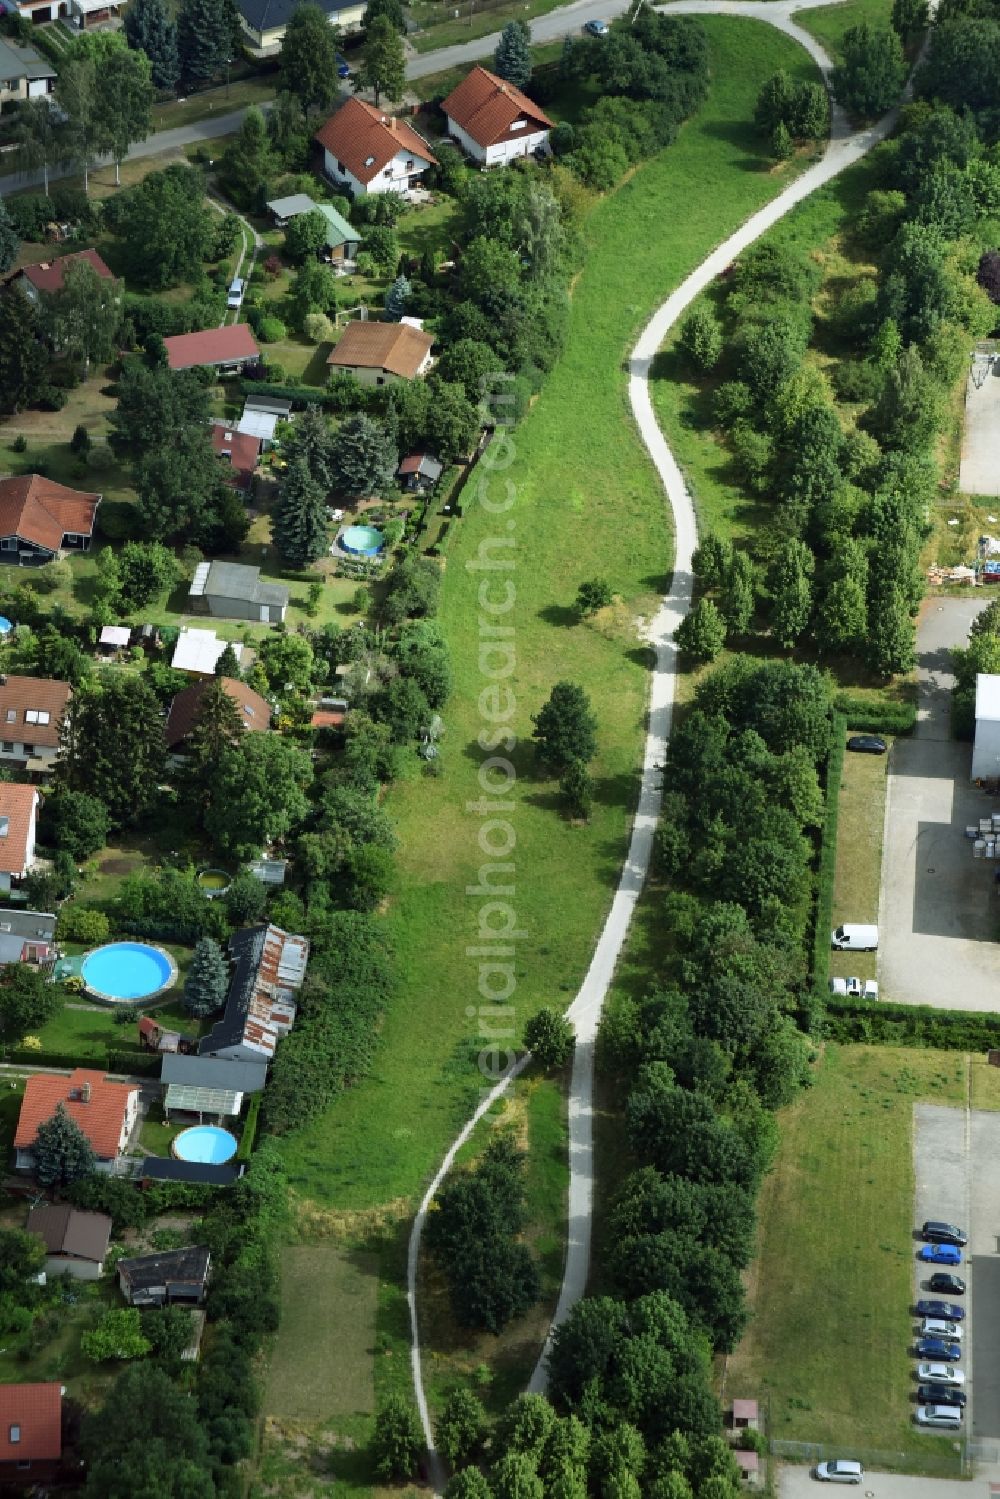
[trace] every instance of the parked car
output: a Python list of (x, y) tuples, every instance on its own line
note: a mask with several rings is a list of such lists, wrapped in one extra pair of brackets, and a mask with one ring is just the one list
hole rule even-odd
[(863, 998), (872, 1001), (877, 1001), (879, 996), (878, 984), (876, 980), (869, 979), (864, 981)]
[(951, 1244), (924, 1244), (918, 1252), (918, 1256), (923, 1262), (946, 1265), (959, 1265), (962, 1261), (961, 1250)]
[(862, 1463), (852, 1460), (834, 1460), (826, 1462), (819, 1463), (814, 1471), (814, 1476), (817, 1480), (854, 1484), (860, 1484), (864, 1477), (864, 1469)]
[(965, 1318), (965, 1307), (934, 1299), (921, 1299), (916, 1304), (914, 1313), (918, 1316), (928, 1318), (940, 1318), (957, 1321)]
[(336, 62), (338, 77), (342, 80), (349, 78), (351, 75), (351, 69), (346, 59), (338, 51), (336, 54)]
[(921, 1384), (918, 1389), (918, 1399), (921, 1403), (940, 1404), (950, 1404), (955, 1406), (964, 1407), (968, 1399), (967, 1393), (962, 1389), (953, 1387), (947, 1384)]
[[(929, 1277), (928, 1287), (931, 1291), (954, 1295), (964, 1295), (966, 1290), (966, 1282), (960, 1277), (948, 1272), (936, 1272)], [(953, 1308), (952, 1314), (956, 1315), (959, 1309)]]
[(878, 946), (878, 929), (876, 925), (849, 923), (844, 923), (831, 933), (831, 945), (833, 949), (858, 952), (876, 950)]
[(938, 1383), (960, 1386), (965, 1385), (965, 1376), (964, 1371), (949, 1364), (936, 1362), (919, 1363), (917, 1370), (918, 1378), (922, 1381), (932, 1381)]
[(832, 995), (839, 997), (847, 997), (848, 991), (848, 981), (841, 977), (832, 977), (829, 981), (829, 988)]
[(599, 19), (594, 19), (585, 23), (583, 29), (585, 33), (597, 37), (602, 37), (608, 34), (610, 28), (607, 22)]
[(960, 1361), (962, 1353), (961, 1346), (957, 1343), (950, 1342), (938, 1337), (921, 1337), (916, 1343), (916, 1353), (919, 1359), (939, 1361), (947, 1363), (956, 1363)]
[(850, 737), (847, 742), (847, 749), (853, 752), (866, 753), (880, 755), (886, 753), (887, 749), (886, 741), (879, 736), (868, 734), (862, 734)]
[(233, 279), (228, 289), (227, 300), (227, 307), (230, 309), (238, 309), (241, 307), (245, 290), (245, 282), (238, 277)]
[(963, 1412), (959, 1406), (941, 1404), (930, 1404), (917, 1407), (916, 1420), (919, 1425), (930, 1427), (937, 1427), (949, 1429), (957, 1429), (961, 1427)]
[(955, 1340), (960, 1340), (964, 1330), (961, 1323), (938, 1318), (924, 1318), (919, 1329), (921, 1335), (925, 1337), (938, 1337)]
[(968, 1236), (962, 1229), (952, 1224), (935, 1220), (928, 1220), (922, 1225), (921, 1236), (924, 1240), (932, 1243), (956, 1245), (962, 1247), (967, 1246)]
[(858, 977), (848, 977), (846, 981), (847, 996), (857, 998), (862, 997), (863, 991), (863, 985), (862, 980)]

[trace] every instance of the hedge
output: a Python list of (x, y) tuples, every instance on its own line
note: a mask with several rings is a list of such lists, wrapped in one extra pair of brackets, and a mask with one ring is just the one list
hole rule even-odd
[(10, 1049), (5, 1058), (6, 1062), (19, 1065), (42, 1066), (71, 1070), (81, 1066), (88, 1067), (99, 1066), (110, 1072), (147, 1075), (152, 1075), (161, 1059), (159, 1054), (146, 1051), (110, 1048), (91, 1056), (17, 1047)]
[(831, 723), (831, 748), (827, 763), (826, 784), (826, 814), (823, 829), (816, 886), (815, 921), (812, 970), (814, 987), (818, 995), (826, 996), (829, 974), (830, 934), (832, 930), (832, 919), (839, 808), (839, 796), (845, 750), (846, 720), (840, 712), (834, 711)]
[(253, 1095), (251, 1099), (236, 1155), (237, 1161), (249, 1161), (253, 1150), (258, 1124), (258, 1120), (264, 1093), (258, 1092)]
[(1000, 1047), (1000, 1014), (935, 1009), (930, 1006), (917, 1006), (831, 997), (827, 1003), (826, 1034), (830, 1039), (843, 1042), (875, 1043), (968, 1051), (985, 1051)]
[(257, 381), (244, 378), (240, 381), (242, 393), (247, 396), (270, 396), (275, 398), (288, 400), (308, 406), (321, 405), (332, 400), (331, 392), (321, 388), (308, 386), (287, 386), (266, 381)]
[(840, 692), (835, 696), (834, 705), (836, 712), (844, 715), (850, 728), (854, 731), (903, 735), (913, 732), (916, 720), (916, 707), (914, 703), (856, 696), (848, 692)]

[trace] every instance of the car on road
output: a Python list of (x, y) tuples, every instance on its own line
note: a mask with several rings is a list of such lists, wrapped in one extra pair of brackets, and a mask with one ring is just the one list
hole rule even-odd
[(952, 1429), (960, 1428), (963, 1415), (962, 1408), (953, 1405), (935, 1404), (918, 1406), (916, 1413), (916, 1420), (919, 1425)]
[(599, 19), (593, 19), (585, 23), (583, 28), (584, 32), (592, 36), (599, 37), (607, 36), (610, 28), (606, 21)]
[(923, 1318), (919, 1330), (921, 1337), (937, 1337), (954, 1340), (961, 1340), (964, 1330), (961, 1323), (937, 1318)]
[[(960, 1277), (947, 1272), (936, 1272), (929, 1278), (928, 1287), (931, 1291), (953, 1295), (964, 1295), (966, 1290), (966, 1282)], [(953, 1308), (952, 1315), (957, 1315), (959, 1309)]]
[(949, 1244), (961, 1247), (967, 1246), (968, 1237), (964, 1230), (952, 1224), (936, 1220), (928, 1220), (923, 1223), (921, 1230), (921, 1237), (928, 1242), (940, 1244)]
[(342, 80), (351, 77), (351, 69), (346, 59), (338, 51), (336, 54), (336, 64), (338, 76)]
[(962, 1261), (961, 1250), (952, 1244), (940, 1243), (924, 1244), (918, 1252), (918, 1258), (927, 1263), (958, 1266)]
[(917, 1376), (922, 1381), (931, 1381), (937, 1383), (961, 1386), (965, 1384), (965, 1376), (964, 1371), (949, 1364), (937, 1362), (929, 1362), (918, 1365)]
[(833, 1460), (826, 1462), (819, 1463), (814, 1470), (814, 1476), (817, 1480), (854, 1484), (860, 1484), (864, 1477), (864, 1469), (862, 1463), (852, 1460)]
[(865, 753), (880, 755), (886, 753), (887, 749), (886, 741), (878, 735), (863, 734), (850, 737), (847, 742), (847, 749), (852, 752)]
[(245, 282), (238, 277), (233, 279), (228, 289), (227, 298), (227, 307), (232, 310), (240, 308), (244, 297), (245, 289)]
[(965, 1307), (938, 1300), (928, 1299), (921, 1299), (916, 1304), (914, 1313), (918, 1316), (928, 1318), (942, 1318), (948, 1320), (958, 1321), (965, 1318)]
[(923, 1360), (932, 1360), (947, 1363), (956, 1363), (961, 1360), (962, 1352), (961, 1345), (938, 1337), (927, 1336), (919, 1338), (916, 1344), (916, 1356)]
[(965, 1390), (945, 1384), (930, 1383), (932, 1384), (921, 1384), (918, 1389), (917, 1397), (920, 1403), (941, 1404), (948, 1404), (963, 1407), (967, 1404), (968, 1396)]

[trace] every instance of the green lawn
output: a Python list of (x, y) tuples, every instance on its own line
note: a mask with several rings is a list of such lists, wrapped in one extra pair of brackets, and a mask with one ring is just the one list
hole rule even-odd
[(747, 1336), (727, 1364), (726, 1397), (754, 1396), (767, 1402), (773, 1439), (840, 1444), (849, 1438), (851, 1454), (869, 1462), (868, 1451), (910, 1471), (948, 1471), (958, 1476), (952, 1443), (914, 1433), (912, 1418), (912, 1323), (909, 1311), (913, 1288), (913, 1210), (912, 1117), (916, 1101), (961, 1105), (965, 1102), (966, 1060), (960, 1053), (828, 1045), (816, 1070), (815, 1085), (780, 1115), (779, 1158), (760, 1195), (759, 1258), (751, 1273), (753, 1318)]
[[(477, 967), (464, 950), (474, 942), (478, 902), (465, 897), (481, 863), (476, 820), (464, 808), (479, 796), (479, 692), (489, 681), (478, 673), (476, 623), (480, 574), (468, 569), (483, 540), (511, 525), (517, 538), (515, 631), (518, 668), (509, 682), (517, 698), (515, 751), (516, 905), (519, 928), (516, 1004), (517, 1028), (542, 1002), (567, 1002), (581, 980), (595, 935), (616, 884), (634, 799), (645, 717), (648, 663), (632, 621), (652, 609), (670, 568), (670, 543), (661, 491), (632, 425), (620, 363), (647, 314), (717, 241), (788, 181), (788, 172), (772, 172), (749, 122), (760, 83), (780, 65), (807, 74), (812, 66), (795, 44), (759, 22), (708, 18), (715, 88), (698, 118), (683, 129), (676, 145), (637, 171), (618, 193), (597, 205), (586, 224), (587, 260), (574, 289), (568, 347), (529, 416), (510, 440), (515, 462), (501, 477), (513, 484), (516, 502), (510, 518), (491, 516), (471, 498), (448, 557), (440, 619), (452, 646), (456, 688), (447, 709), (443, 777), (431, 781), (415, 770), (387, 799), (402, 844), (389, 923), (398, 954), (402, 983), (385, 1026), (375, 1074), (284, 1147), (294, 1183), (304, 1194), (346, 1209), (413, 1195), (477, 1093)], [(584, 683), (600, 713), (595, 806), (589, 827), (574, 827), (560, 815), (555, 785), (534, 773), (529, 720), (560, 676)], [(624, 602), (593, 623), (575, 624), (569, 608), (582, 578), (605, 575)], [(669, 203), (684, 204), (684, 213), (663, 214)]]
[[(845, 921), (877, 923), (878, 917), (888, 757), (845, 752), (839, 799), (836, 860), (832, 919), (835, 927)], [(841, 976), (855, 975), (864, 979), (876, 977), (877, 957), (875, 953), (830, 953), (830, 974)]]
[(834, 61), (840, 61), (842, 38), (849, 28), (865, 22), (882, 29), (889, 28), (893, 0), (847, 0), (844, 4), (830, 5), (802, 10), (796, 14), (795, 20), (819, 40), (827, 49)]

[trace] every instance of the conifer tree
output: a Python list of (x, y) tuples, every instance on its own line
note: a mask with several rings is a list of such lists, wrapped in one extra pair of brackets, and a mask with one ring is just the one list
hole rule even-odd
[(272, 517), (272, 534), (284, 561), (292, 568), (306, 567), (326, 553), (329, 542), (329, 528), (325, 511), (326, 490), (312, 475), (304, 457), (295, 457), (288, 466)]
[(39, 1126), (32, 1150), (35, 1166), (35, 1175), (40, 1185), (48, 1187), (64, 1187), (94, 1171), (96, 1167), (96, 1156), (86, 1136), (60, 1102), (53, 1116)]
[(514, 20), (504, 26), (494, 53), (494, 71), (497, 75), (520, 89), (524, 88), (530, 80), (532, 67), (529, 45), (531, 35), (524, 21)]
[(18, 238), (3, 203), (0, 198), (0, 274), (5, 274), (13, 265), (17, 257), (19, 246)]
[(206, 81), (218, 75), (233, 56), (239, 37), (238, 23), (233, 0), (183, 0), (178, 19), (178, 42), (182, 77), (193, 82)]
[(184, 1004), (189, 1013), (198, 1018), (210, 1015), (222, 1008), (228, 986), (228, 969), (219, 944), (208, 936), (198, 939), (184, 988)]
[(10, 286), (0, 291), (0, 411), (15, 413), (38, 399), (45, 385), (47, 362), (43, 347), (38, 338), (38, 322), (37, 315), (28, 300), (17, 288)]
[(153, 83), (159, 89), (173, 91), (176, 87), (180, 69), (178, 47), (177, 27), (163, 0), (132, 0), (125, 14), (124, 29), (129, 45), (133, 48), (145, 52), (151, 62)]

